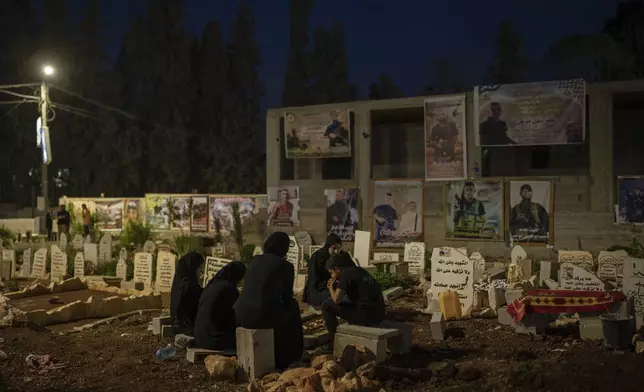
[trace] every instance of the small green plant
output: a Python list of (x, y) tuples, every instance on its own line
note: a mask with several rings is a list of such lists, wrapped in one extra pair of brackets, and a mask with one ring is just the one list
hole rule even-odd
[(3, 246), (8, 246), (12, 240), (14, 243), (16, 240), (16, 236), (14, 232), (4, 226), (0, 226), (0, 239), (2, 243)]
[(607, 249), (609, 251), (613, 251), (622, 250), (626, 251), (629, 256), (635, 258), (644, 258), (644, 246), (634, 237), (633, 237), (630, 244), (626, 246), (615, 245)]
[(119, 242), (122, 247), (129, 248), (131, 244), (138, 245), (143, 245), (146, 241), (155, 239), (151, 228), (149, 225), (138, 222), (127, 222), (124, 229), (121, 232)]
[(401, 275), (388, 272), (380, 272), (380, 271), (373, 274), (374, 279), (381, 285), (382, 291), (390, 288), (399, 286), (405, 289), (418, 285), (418, 279), (414, 277)]
[(181, 235), (174, 238), (175, 247), (174, 247), (179, 257), (181, 257), (186, 254), (193, 251), (203, 254), (204, 250), (203, 241), (201, 237), (193, 235), (185, 235)]
[(239, 203), (235, 201), (232, 205), (232, 214), (233, 220), (235, 241), (240, 251), (240, 253), (244, 246), (243, 225), (240, 213)]
[(101, 264), (96, 267), (95, 274), (101, 276), (116, 276), (117, 262), (118, 261), (110, 261)]

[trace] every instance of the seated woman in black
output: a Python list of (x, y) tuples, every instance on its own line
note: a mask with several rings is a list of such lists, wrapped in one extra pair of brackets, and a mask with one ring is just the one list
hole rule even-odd
[(341, 238), (332, 232), (327, 238), (324, 246), (312, 254), (308, 264), (308, 269), (307, 280), (304, 289), (302, 300), (315, 308), (319, 307), (324, 301), (330, 297), (327, 287), (327, 283), (330, 278), (326, 265), (327, 260), (340, 249), (342, 243)]
[(328, 283), (331, 298), (323, 303), (321, 309), (325, 324), (330, 334), (336, 333), (338, 323), (336, 317), (342, 318), (350, 324), (366, 326), (378, 325), (385, 317), (385, 306), (381, 288), (378, 282), (365, 270), (355, 265), (347, 252), (342, 251), (328, 259), (326, 266), (331, 277)]
[(267, 238), (263, 246), (264, 254), (254, 257), (244, 279), (243, 289), (235, 306), (235, 313), (239, 326), (249, 329), (273, 329), (275, 353), (275, 364), (278, 369), (284, 369), (295, 362), (301, 360), (303, 352), (303, 329), (298, 304), (293, 295), (294, 273), (294, 266), (285, 259), (290, 243), (289, 236), (283, 232), (275, 232)]
[(243, 278), (246, 271), (245, 265), (238, 261), (233, 261), (222, 268), (208, 283), (201, 294), (195, 323), (194, 332), (196, 347), (211, 350), (236, 349), (236, 339), (235, 335), (237, 324), (233, 307), (239, 296), (237, 285)]
[(204, 257), (200, 254), (196, 252), (190, 252), (179, 259), (176, 269), (171, 289), (170, 308), (171, 317), (173, 328), (175, 334), (185, 334), (193, 337), (194, 322), (196, 317), (199, 300), (202, 292), (202, 289), (198, 281), (198, 270), (204, 262)]

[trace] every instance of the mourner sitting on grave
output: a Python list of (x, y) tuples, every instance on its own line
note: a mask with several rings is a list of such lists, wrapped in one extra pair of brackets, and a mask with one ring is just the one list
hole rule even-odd
[(177, 334), (185, 334), (193, 337), (194, 329), (194, 324), (202, 289), (198, 281), (198, 270), (204, 262), (203, 256), (196, 252), (190, 252), (179, 259), (171, 288), (170, 309), (174, 332)]
[(356, 266), (347, 252), (340, 251), (328, 260), (326, 266), (331, 277), (328, 282), (328, 287), (331, 297), (322, 303), (322, 314), (327, 330), (332, 334), (336, 333), (338, 323), (337, 317), (344, 319), (350, 324), (366, 326), (378, 325), (385, 317), (385, 306), (381, 288), (378, 282), (364, 269)]
[(303, 332), (298, 303), (293, 294), (294, 274), (294, 266), (285, 259), (290, 243), (289, 236), (283, 232), (275, 232), (268, 237), (263, 246), (264, 254), (255, 256), (245, 276), (242, 292), (234, 308), (238, 323), (241, 327), (249, 329), (274, 329), (275, 364), (278, 369), (284, 369), (293, 363), (300, 360), (303, 353)]
[(235, 314), (233, 307), (239, 296), (237, 286), (243, 278), (246, 271), (245, 265), (239, 261), (233, 261), (222, 268), (208, 283), (201, 294), (194, 329), (194, 334), (196, 346), (204, 349), (215, 350), (236, 349), (236, 344), (235, 332), (237, 325)]
[(324, 301), (330, 297), (329, 291), (327, 288), (327, 283), (330, 278), (329, 272), (326, 268), (326, 262), (332, 255), (339, 251), (342, 243), (341, 239), (337, 234), (330, 233), (327, 238), (324, 246), (312, 254), (308, 264), (308, 271), (307, 280), (304, 289), (302, 301), (314, 307), (319, 307)]

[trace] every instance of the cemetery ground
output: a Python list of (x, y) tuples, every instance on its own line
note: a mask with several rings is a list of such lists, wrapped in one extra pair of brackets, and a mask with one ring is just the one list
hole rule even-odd
[[(430, 316), (419, 311), (426, 305), (420, 291), (407, 291), (405, 295), (390, 304), (387, 319), (407, 322), (413, 324), (413, 345), (411, 353), (391, 358), (377, 369), (377, 375), (385, 391), (606, 391), (610, 390), (637, 391), (644, 385), (644, 356), (628, 352), (610, 352), (599, 342), (585, 342), (573, 333), (574, 329), (552, 330), (542, 337), (517, 334), (512, 327), (498, 324), (496, 318), (487, 319), (473, 318), (447, 322), (447, 340), (438, 342), (431, 339)], [(33, 326), (0, 329), (0, 348), (9, 357), (0, 363), (0, 391), (62, 391), (73, 392), (96, 391), (246, 391), (248, 384), (216, 381), (209, 377), (203, 364), (188, 364), (181, 349), (173, 360), (161, 361), (154, 358), (154, 351), (173, 340), (153, 335), (148, 330), (149, 320), (162, 311), (128, 317), (93, 329), (72, 333), (68, 332), (79, 323), (56, 325), (45, 328)], [(47, 354), (67, 367), (39, 373), (26, 365), (25, 358), (30, 354)], [(319, 318), (306, 323), (320, 324)]]

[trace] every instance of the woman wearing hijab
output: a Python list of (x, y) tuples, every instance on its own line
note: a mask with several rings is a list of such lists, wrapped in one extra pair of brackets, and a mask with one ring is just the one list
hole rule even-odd
[(194, 322), (196, 317), (199, 301), (202, 291), (198, 281), (198, 270), (204, 262), (203, 256), (196, 252), (190, 252), (179, 259), (176, 269), (171, 289), (170, 308), (172, 323), (175, 334), (185, 334), (193, 337)]
[(312, 254), (308, 264), (308, 271), (307, 280), (305, 284), (302, 300), (306, 303), (315, 308), (319, 307), (327, 299), (331, 297), (327, 288), (327, 283), (330, 278), (329, 272), (326, 268), (326, 262), (331, 256), (340, 250), (342, 242), (340, 237), (334, 233), (330, 233), (327, 238), (324, 246)]
[(255, 256), (245, 276), (243, 288), (239, 298), (234, 308), (238, 324), (243, 328), (252, 329), (273, 329), (275, 353), (275, 364), (278, 369), (285, 369), (290, 365), (301, 359), (303, 352), (303, 335), (302, 324), (298, 304), (293, 295), (294, 273), (294, 266), (284, 258), (289, 250), (290, 238), (285, 232), (276, 232), (267, 238), (263, 246), (264, 254)]
[(204, 289), (199, 300), (198, 310), (195, 321), (194, 334), (196, 346), (204, 349), (217, 350), (236, 349), (235, 331), (237, 326), (235, 314), (233, 307), (239, 296), (237, 285), (243, 278), (246, 271), (245, 265), (239, 261), (233, 261), (222, 268), (210, 281)]

